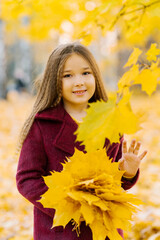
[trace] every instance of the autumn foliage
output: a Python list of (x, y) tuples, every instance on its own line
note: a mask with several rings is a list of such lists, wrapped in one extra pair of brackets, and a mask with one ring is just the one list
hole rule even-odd
[[(19, 37), (27, 39), (31, 41), (36, 41), (54, 38), (56, 34), (66, 34), (70, 36), (70, 39), (78, 39), (86, 45), (104, 36), (113, 31), (117, 34), (119, 41), (113, 51), (118, 51), (118, 48), (122, 49), (127, 46), (132, 46), (133, 51), (124, 67), (125, 72), (118, 82), (118, 90), (113, 93), (108, 93), (109, 99), (107, 103), (102, 102), (92, 103), (87, 111), (87, 115), (77, 132), (79, 141), (83, 141), (89, 154), (92, 154), (93, 149), (102, 149), (105, 137), (107, 137), (113, 142), (119, 141), (119, 134), (124, 134), (125, 138), (129, 140), (134, 137), (138, 140), (142, 141), (144, 149), (148, 149), (149, 152), (142, 164), (139, 182), (130, 191), (143, 201), (140, 211), (133, 218), (133, 224), (132, 231), (125, 232), (125, 240), (138, 240), (142, 239), (146, 240), (156, 240), (160, 239), (160, 222), (159, 201), (160, 195), (158, 190), (160, 179), (159, 175), (160, 167), (160, 112), (159, 108), (160, 96), (158, 89), (160, 80), (160, 48), (158, 44), (160, 37), (160, 0), (115, 0), (111, 1), (101, 0), (86, 1), (82, 0), (37, 1), (1, 0), (0, 13), (1, 20), (5, 23), (5, 34), (16, 33)], [(18, 132), (31, 107), (34, 100), (32, 96), (20, 95), (14, 91), (8, 94), (7, 99), (0, 101), (0, 146), (0, 185), (1, 189), (0, 194), (0, 239), (4, 240), (8, 239), (13, 240), (31, 240), (32, 236), (31, 207), (26, 200), (22, 199), (16, 190), (15, 179), (16, 168), (18, 159), (14, 154)], [(58, 176), (58, 180), (65, 174), (69, 177), (73, 185), (68, 185), (66, 195), (60, 195), (64, 200), (67, 194), (69, 199), (77, 201), (80, 210), (76, 216), (77, 223), (79, 224), (81, 213), (86, 221), (91, 224), (95, 239), (98, 239), (96, 235), (100, 229), (92, 225), (94, 221), (93, 215), (85, 214), (89, 211), (92, 212), (88, 203), (81, 195), (71, 195), (69, 187), (77, 191), (77, 186), (88, 191), (89, 191), (92, 184), (95, 192), (96, 181), (100, 182), (100, 178), (104, 176), (101, 172), (97, 180), (95, 176), (88, 180), (76, 178), (77, 182), (73, 182), (73, 178), (67, 171), (68, 166), (72, 166), (70, 162), (64, 169), (64, 173), (55, 173), (50, 177), (46, 179), (46, 184), (50, 184), (47, 179), (52, 178), (57, 181), (54, 176)], [(115, 170), (118, 175), (117, 181), (120, 185), (120, 173), (116, 167), (106, 174), (110, 184)], [(103, 209), (104, 205), (100, 201), (98, 207), (92, 200), (90, 204), (96, 208), (102, 221)], [(125, 194), (120, 187), (117, 189), (123, 198), (132, 202), (132, 198), (128, 199), (130, 193)], [(114, 228), (118, 226), (119, 220), (117, 216), (111, 216)], [(139, 95), (135, 90), (137, 85), (141, 87), (142, 92)], [(109, 225), (110, 229), (104, 230), (104, 234), (109, 234), (110, 230), (113, 226)], [(130, 212), (126, 210), (126, 218), (130, 219)], [(111, 239), (119, 239), (114, 235), (110, 235)], [(51, 184), (48, 191), (54, 191)], [(112, 198), (109, 205), (112, 210)], [(59, 220), (57, 215), (56, 221), (63, 221), (63, 219)], [(70, 216), (67, 216), (66, 221), (64, 224), (68, 221)], [(111, 122), (114, 128), (110, 128), (110, 124)], [(76, 155), (72, 157), (76, 160)], [(103, 187), (100, 183), (98, 187)], [(127, 202), (129, 208), (131, 204)], [(121, 227), (126, 228), (125, 224)], [(104, 184), (106, 188), (106, 182)]]
[(124, 172), (119, 170), (118, 167), (119, 163), (115, 162), (113, 164), (106, 155), (106, 150), (104, 149), (99, 150), (88, 153), (84, 153), (76, 149), (74, 154), (63, 166), (63, 170), (61, 173), (53, 171), (51, 176), (44, 177), (45, 182), (49, 189), (42, 196), (40, 201), (44, 207), (57, 209), (53, 222), (53, 226), (57, 226), (61, 225), (65, 227), (73, 219), (78, 229), (80, 228), (81, 218), (86, 221), (86, 224), (90, 226), (93, 234), (93, 240), (105, 240), (106, 236), (108, 236), (110, 240), (122, 240), (122, 238), (117, 231), (117, 228), (128, 230), (129, 226), (129, 221), (136, 209), (134, 205), (141, 203), (135, 196), (124, 191), (121, 185), (121, 179)]
[(62, 0), (56, 1), (48, 0), (47, 2), (44, 0), (38, 1), (24, 0), (26, 1), (12, 0), (1, 0), (1, 17), (5, 22), (7, 32), (16, 31), (19, 36), (34, 41), (52, 38), (55, 33), (57, 32), (61, 34), (68, 34), (73, 39), (81, 39), (84, 44), (88, 44), (99, 37), (101, 35), (105, 36), (107, 32), (115, 30), (119, 32), (124, 45), (139, 43), (141, 45), (145, 43), (151, 35), (156, 42), (160, 37), (160, 16), (159, 12), (160, 4), (159, 0), (141, 0), (137, 1), (133, 0), (94, 0), (90, 1), (80, 0), (68, 0), (70, 1)]
[(109, 99), (106, 103), (102, 101), (90, 104), (90, 108), (87, 109), (87, 115), (84, 119), (83, 123), (79, 127), (77, 131), (77, 140), (84, 142), (87, 151), (91, 151), (95, 148), (96, 149), (103, 148), (105, 140), (105, 137), (109, 138), (111, 142), (119, 142), (119, 135), (126, 134), (132, 134), (138, 131), (143, 120), (140, 116), (135, 114), (131, 107), (130, 100), (133, 93), (131, 87), (137, 84), (141, 84), (141, 89), (146, 92), (149, 96), (155, 91), (160, 80), (160, 70), (159, 66), (160, 62), (157, 56), (160, 52), (160, 49), (156, 48), (156, 44), (152, 44), (146, 55), (150, 61), (148, 65), (141, 68), (141, 64), (138, 63), (138, 58), (142, 51), (136, 48), (133, 51), (124, 67), (130, 67), (128, 71), (126, 71), (119, 81), (118, 84), (118, 90), (113, 95), (109, 95)]

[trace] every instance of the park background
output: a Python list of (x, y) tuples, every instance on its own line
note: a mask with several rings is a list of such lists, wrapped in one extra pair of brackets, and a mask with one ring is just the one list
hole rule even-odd
[[(40, 77), (45, 67), (48, 57), (57, 45), (73, 41), (79, 41), (87, 46), (91, 51), (95, 57), (101, 70), (107, 91), (109, 93), (117, 90), (117, 83), (128, 69), (123, 67), (134, 48), (140, 48), (144, 54), (150, 48), (151, 44), (156, 44), (160, 48), (160, 1), (152, 0), (141, 0), (137, 1), (133, 0), (124, 1), (120, 0), (114, 1), (95, 0), (89, 1), (79, 0), (75, 1), (69, 0), (49, 1), (11, 0), (1, 0), (0, 5), (0, 170), (0, 240), (32, 240), (33, 221), (32, 216), (32, 205), (19, 194), (16, 188), (15, 177), (18, 159), (15, 154), (19, 131), (24, 121), (30, 112), (34, 101), (35, 92), (33, 89), (33, 83), (35, 79)], [(148, 154), (141, 164), (140, 177), (138, 182), (130, 191), (138, 196), (144, 203), (139, 212), (134, 217), (132, 231), (125, 232), (125, 240), (156, 240), (160, 239), (160, 174), (160, 110), (159, 106), (160, 100), (159, 85), (149, 96), (142, 89), (141, 85), (138, 84), (133, 87), (133, 93), (131, 104), (134, 112), (139, 113), (143, 119), (142, 129), (134, 134), (125, 136), (129, 141), (134, 137), (142, 142), (143, 147), (140, 152), (148, 148)], [(150, 67), (150, 63), (145, 58), (143, 53), (138, 62), (143, 66)], [(155, 60), (159, 59), (160, 53)]]

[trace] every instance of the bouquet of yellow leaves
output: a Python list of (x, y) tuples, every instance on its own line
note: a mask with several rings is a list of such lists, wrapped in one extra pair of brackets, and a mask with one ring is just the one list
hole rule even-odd
[(124, 172), (118, 169), (119, 163), (117, 162), (111, 162), (106, 154), (106, 150), (103, 149), (88, 153), (84, 153), (76, 149), (75, 148), (75, 153), (67, 162), (63, 164), (63, 168), (62, 172), (54, 172), (49, 176), (44, 177), (45, 182), (49, 189), (44, 193), (39, 201), (44, 207), (57, 209), (56, 211), (52, 227), (61, 225), (64, 226), (71, 220), (73, 220), (78, 229), (83, 218), (90, 227), (93, 235), (93, 240), (100, 240), (105, 239), (107, 235), (110, 240), (122, 240), (122, 238), (117, 231), (117, 228), (128, 229), (132, 215), (137, 209), (136, 205), (141, 203), (134, 195), (126, 192), (121, 186), (121, 179)]

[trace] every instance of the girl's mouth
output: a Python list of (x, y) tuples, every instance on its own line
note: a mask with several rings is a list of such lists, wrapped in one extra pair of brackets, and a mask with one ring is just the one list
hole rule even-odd
[(82, 95), (84, 95), (87, 90), (78, 90), (80, 91), (76, 90), (78, 91), (73, 91), (73, 93), (79, 96)]

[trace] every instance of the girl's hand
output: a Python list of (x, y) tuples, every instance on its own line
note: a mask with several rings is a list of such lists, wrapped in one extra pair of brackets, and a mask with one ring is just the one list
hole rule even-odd
[(130, 178), (134, 177), (136, 174), (142, 159), (144, 158), (147, 153), (147, 151), (145, 151), (140, 155), (138, 157), (138, 153), (141, 145), (141, 142), (137, 142), (137, 144), (135, 139), (134, 138), (131, 142), (128, 152), (127, 149), (127, 142), (125, 141), (123, 141), (122, 148), (122, 158), (118, 161), (120, 162), (119, 167), (120, 170), (126, 171), (123, 176), (127, 178), (127, 177)]

